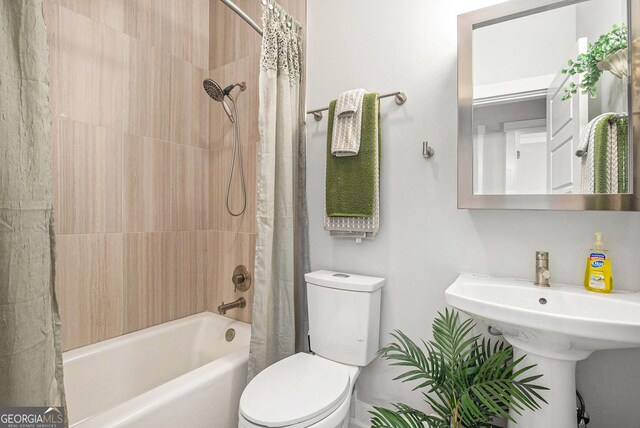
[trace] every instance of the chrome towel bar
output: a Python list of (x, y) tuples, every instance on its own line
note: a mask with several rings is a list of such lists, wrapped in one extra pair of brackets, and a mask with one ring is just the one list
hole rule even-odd
[[(395, 97), (396, 104), (401, 105), (405, 103), (407, 99), (407, 97), (405, 93), (401, 91), (394, 92), (380, 95), (379, 94), (379, 99), (391, 97)], [(307, 114), (313, 114), (316, 121), (322, 120), (323, 116), (323, 111), (327, 111), (330, 107), (326, 107), (307, 111)]]

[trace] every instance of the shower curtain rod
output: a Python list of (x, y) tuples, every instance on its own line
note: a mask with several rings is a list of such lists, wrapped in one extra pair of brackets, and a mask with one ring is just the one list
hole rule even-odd
[[(230, 0), (221, 0), (222, 2), (246, 22), (261, 36), (263, 36), (263, 32), (256, 22), (251, 19), (248, 14), (247, 14), (232, 1)], [(276, 5), (275, 0), (261, 0), (263, 6), (267, 6), (271, 9), (274, 9), (274, 5), (280, 8), (280, 7)], [(287, 17), (289, 21), (289, 28), (294, 23), (299, 29), (302, 25), (285, 11)], [(279, 12), (277, 12), (277, 13), (279, 17)]]
[(264, 36), (262, 30), (255, 21), (254, 21), (241, 9), (234, 3), (230, 0), (221, 0), (221, 1), (252, 27), (260, 36)]

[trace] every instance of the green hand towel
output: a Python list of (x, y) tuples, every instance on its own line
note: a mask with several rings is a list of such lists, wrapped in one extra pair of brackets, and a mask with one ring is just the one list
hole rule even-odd
[(595, 193), (609, 193), (608, 185), (609, 183), (608, 147), (609, 143), (609, 120), (614, 114), (610, 114), (603, 117), (596, 125), (594, 132), (595, 132), (594, 145), (594, 153)]
[(628, 118), (621, 118), (617, 121), (618, 165), (618, 192), (621, 193), (629, 193), (629, 146), (628, 123)]
[(325, 190), (326, 212), (329, 217), (368, 217), (373, 216), (375, 192), (375, 169), (379, 167), (375, 160), (375, 152), (381, 146), (376, 147), (376, 135), (379, 131), (378, 108), (378, 93), (367, 93), (363, 97), (360, 148), (357, 155), (346, 157), (336, 157), (331, 154), (332, 131), (334, 122), (335, 100), (330, 103), (328, 115), (328, 127), (326, 165), (326, 185)]

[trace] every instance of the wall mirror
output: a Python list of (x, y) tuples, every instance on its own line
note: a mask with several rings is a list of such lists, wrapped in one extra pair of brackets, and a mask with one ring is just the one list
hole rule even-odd
[(589, 210), (640, 210), (639, 164), (636, 158), (638, 140), (638, 84), (640, 69), (629, 65), (640, 62), (639, 20), (631, 17), (640, 15), (640, 0), (513, 0), (490, 7), (459, 15), (458, 23), (458, 208)]

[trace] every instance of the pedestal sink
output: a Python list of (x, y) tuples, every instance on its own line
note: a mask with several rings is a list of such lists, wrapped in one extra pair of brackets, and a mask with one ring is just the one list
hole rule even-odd
[(532, 281), (499, 278), (470, 274), (461, 274), (446, 291), (446, 300), (449, 305), (472, 316), (476, 320), (500, 331), (505, 339), (513, 346), (516, 358), (527, 353), (525, 363), (537, 365), (536, 370), (544, 375), (539, 382), (550, 389), (544, 396), (549, 404), (534, 412), (526, 412), (521, 416), (514, 415), (518, 428), (576, 428), (575, 393), (575, 366), (577, 361), (585, 359), (595, 351), (640, 347), (640, 293), (618, 292), (603, 294), (590, 292), (579, 286), (553, 284), (548, 288), (534, 286)]

